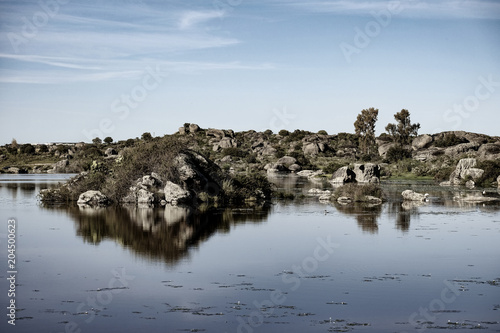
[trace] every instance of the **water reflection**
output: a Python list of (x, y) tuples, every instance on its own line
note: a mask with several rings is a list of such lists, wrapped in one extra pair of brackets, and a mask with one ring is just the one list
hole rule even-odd
[(160, 260), (172, 265), (189, 255), (189, 250), (208, 239), (217, 232), (227, 233), (234, 225), (246, 223), (258, 223), (266, 220), (269, 213), (269, 207), (258, 207), (246, 209), (209, 209), (205, 211), (196, 210), (188, 207), (174, 206), (168, 206), (164, 208), (156, 208), (129, 206), (118, 206), (94, 209), (72, 206), (65, 208), (49, 208), (65, 210), (76, 224), (78, 236), (82, 237), (84, 241), (93, 244), (98, 244), (106, 239), (111, 239), (138, 254), (153, 260)]
[(346, 215), (355, 216), (359, 227), (365, 232), (368, 232), (373, 234), (378, 233), (378, 224), (377, 220), (381, 215), (382, 209), (382, 205), (376, 205), (361, 203), (346, 204), (342, 204), (335, 202), (334, 206), (335, 206), (338, 211)]

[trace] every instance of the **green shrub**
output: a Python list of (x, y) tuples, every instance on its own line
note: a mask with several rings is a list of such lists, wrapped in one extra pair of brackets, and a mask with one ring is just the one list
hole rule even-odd
[(44, 144), (40, 144), (42, 145), (39, 145), (39, 152), (41, 153), (45, 153), (49, 151), (48, 148), (48, 146)]
[(435, 141), (435, 143), (434, 143), (436, 147), (443, 147), (443, 148), (452, 146), (464, 143), (468, 143), (469, 142), (467, 139), (458, 137), (453, 133), (449, 134), (447, 134), (441, 138)]
[(35, 147), (33, 145), (29, 144), (24, 144), (20, 146), (20, 151), (22, 154), (31, 155), (35, 154)]
[(247, 152), (246, 152), (240, 148), (230, 147), (231, 148), (226, 148), (222, 150), (222, 154), (223, 156), (227, 156), (238, 157), (243, 158), (247, 156)]
[(125, 146), (127, 147), (130, 147), (134, 145), (135, 144), (135, 140), (130, 138), (131, 139), (127, 139), (125, 142)]
[(440, 168), (436, 169), (436, 170), (433, 177), (436, 182), (441, 182), (449, 180), (451, 174), (455, 169), (455, 167), (450, 167), (452, 166), (448, 167)]
[(281, 130), (277, 133), (281, 136), (287, 136), (291, 133), (287, 130), (283, 129)]
[(411, 151), (407, 149), (397, 146), (392, 146), (387, 152), (386, 159), (390, 162), (397, 162), (412, 157)]
[(480, 161), (476, 166), (476, 168), (483, 169), (484, 171), (483, 175), (475, 181), (476, 185), (483, 187), (490, 187), (500, 174), (500, 160), (487, 160), (485, 161)]
[(322, 135), (328, 135), (327, 131), (323, 130), (321, 130), (317, 132), (319, 133), (317, 134)]
[(245, 161), (248, 163), (255, 163), (259, 162), (257, 160), (257, 154), (253, 153), (248, 154), (245, 158)]

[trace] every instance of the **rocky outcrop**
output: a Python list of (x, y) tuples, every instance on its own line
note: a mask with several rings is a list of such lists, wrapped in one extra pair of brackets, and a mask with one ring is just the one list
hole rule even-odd
[(190, 192), (184, 189), (180, 186), (172, 182), (168, 181), (167, 182), (164, 189), (164, 196), (165, 194), (164, 200), (168, 203), (173, 205), (177, 205), (179, 203), (186, 203), (191, 199), (191, 195)]
[(231, 148), (235, 148), (238, 147), (238, 143), (235, 139), (228, 137), (223, 137), (219, 142), (214, 144), (213, 147), (213, 151), (218, 151), (221, 149)]
[(416, 137), (412, 142), (412, 148), (413, 150), (417, 150), (421, 149), (426, 148), (431, 144), (433, 140), (432, 136), (431, 136), (427, 134), (423, 134)]
[(493, 160), (500, 159), (500, 143), (486, 143), (488, 144), (483, 144), (478, 150), (477, 156), (479, 159), (486, 160)]
[(111, 148), (107, 148), (104, 153), (107, 157), (113, 156), (118, 154), (118, 153), (115, 149), (110, 147)]
[(404, 200), (413, 201), (420, 201), (422, 202), (427, 200), (428, 193), (424, 194), (418, 193), (412, 190), (406, 190), (402, 192), (402, 196)]
[(480, 178), (483, 174), (484, 170), (476, 168), (477, 160), (474, 158), (466, 158), (460, 160), (457, 165), (454, 171), (451, 173), (449, 181), (443, 182), (440, 184), (441, 186), (460, 185), (464, 182), (463, 181), (471, 177), (474, 181)]
[(297, 163), (297, 161), (294, 157), (288, 156), (283, 156), (276, 162), (283, 165), (287, 167), (287, 168), (291, 166), (292, 165)]
[(82, 207), (100, 207), (107, 206), (110, 202), (109, 198), (108, 198), (103, 194), (99, 191), (95, 191), (91, 190), (85, 192), (80, 195), (78, 199), (77, 204)]
[(156, 200), (155, 194), (161, 191), (163, 184), (162, 180), (160, 178), (155, 172), (150, 175), (146, 175), (136, 180), (135, 185), (131, 186), (126, 196), (120, 200), (120, 202), (127, 203), (149, 204), (153, 204)]
[(330, 183), (335, 184), (343, 184), (353, 182), (355, 181), (356, 175), (348, 166), (345, 166), (340, 168), (332, 174), (332, 176), (330, 180)]
[(317, 171), (309, 170), (304, 170), (297, 172), (297, 175), (303, 177), (307, 177), (308, 179), (312, 179), (318, 176), (323, 174), (324, 173), (323, 170), (315, 170)]
[(385, 157), (386, 157), (388, 150), (393, 147), (397, 144), (390, 142), (388, 143), (384, 143), (379, 145), (378, 150), (379, 155), (384, 158)]
[(458, 155), (464, 153), (473, 152), (477, 151), (481, 144), (476, 142), (470, 142), (468, 143), (464, 143), (448, 147), (444, 150), (445, 154), (449, 156), (453, 156)]
[(369, 163), (365, 164), (355, 164), (353, 170), (355, 177), (356, 182), (363, 183), (380, 183), (380, 169), (381, 171), (380, 165)]

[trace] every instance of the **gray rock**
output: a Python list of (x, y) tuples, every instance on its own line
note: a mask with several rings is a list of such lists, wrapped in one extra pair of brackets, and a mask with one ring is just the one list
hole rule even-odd
[(310, 179), (314, 178), (315, 177), (323, 174), (323, 171), (321, 170), (314, 171), (312, 170), (303, 170), (298, 172), (297, 171), (297, 175), (302, 177), (306, 177)]
[(351, 203), (353, 200), (352, 199), (348, 197), (342, 196), (337, 199), (338, 202), (342, 204)]
[(471, 142), (469, 143), (464, 143), (449, 147), (448, 147), (444, 150), (445, 154), (449, 156), (453, 156), (468, 152), (472, 152), (477, 151), (481, 144), (476, 142)]
[(54, 168), (58, 171), (61, 171), (65, 169), (69, 164), (69, 160), (65, 159), (61, 160), (56, 163)]
[(466, 187), (471, 189), (475, 187), (475, 182), (472, 180), (468, 180), (465, 184)]
[(316, 143), (308, 143), (303, 145), (303, 151), (304, 155), (316, 155), (321, 151), (319, 145)]
[(391, 143), (387, 143), (380, 145), (379, 144), (378, 152), (381, 157), (385, 157), (386, 156), (389, 149), (396, 145), (395, 143), (389, 142)]
[(317, 188), (313, 188), (308, 191), (308, 195), (313, 196), (321, 196), (326, 195), (331, 196), (331, 194), (332, 194), (330, 190), (322, 190)]
[(331, 195), (329, 194), (326, 194), (322, 195), (318, 197), (319, 201), (330, 201), (331, 197)]
[(281, 164), (287, 167), (288, 167), (293, 164), (296, 164), (297, 162), (298, 161), (294, 158), (290, 156), (284, 156), (278, 160), (277, 163)]
[(345, 166), (338, 169), (338, 170), (334, 172), (331, 179), (330, 178), (330, 183), (337, 184), (343, 184), (355, 181), (356, 175), (348, 166)]
[(189, 127), (189, 132), (191, 133), (195, 133), (199, 131), (200, 129), (200, 127), (196, 124), (190, 124)]
[(412, 148), (415, 150), (417, 150), (428, 147), (432, 142), (433, 140), (432, 136), (431, 136), (427, 134), (422, 134), (424, 135), (420, 135), (415, 138), (412, 143)]
[(288, 167), (288, 168), (290, 171), (295, 173), (301, 171), (302, 167), (300, 165), (296, 164), (293, 164)]
[(140, 204), (151, 204), (155, 202), (154, 194), (147, 190), (143, 189), (139, 189), (137, 192), (137, 203)]
[[(473, 181), (478, 179), (484, 174), (484, 170), (476, 168), (477, 160), (474, 158), (466, 158), (460, 160), (457, 165), (454, 171), (451, 173), (449, 181), (450, 185), (460, 185), (465, 178), (471, 177)], [(443, 184), (446, 185), (448, 184)]]
[(101, 206), (107, 206), (110, 202), (109, 198), (108, 198), (103, 194), (99, 191), (96, 191), (90, 190), (80, 194), (77, 203), (79, 205), (92, 207)]
[(236, 140), (229, 137), (225, 137), (221, 139), (221, 140), (218, 144), (214, 145), (214, 149), (212, 150), (216, 151), (220, 148), (222, 149), (231, 148), (235, 148), (239, 145), (238, 144)]
[(183, 127), (179, 127), (179, 130), (178, 131), (180, 135), (185, 135), (186, 133), (186, 129), (183, 125)]
[(479, 158), (483, 160), (491, 160), (500, 159), (500, 144), (498, 143), (490, 143), (486, 144), (483, 144), (478, 150), (478, 158)]
[(226, 136), (225, 135), (224, 131), (219, 129), (215, 129), (209, 128), (211, 129), (207, 129), (205, 133), (207, 137), (214, 137), (218, 139), (221, 139)]
[(167, 203), (175, 205), (179, 203), (183, 203), (188, 201), (191, 199), (191, 195), (189, 191), (185, 190), (180, 186), (172, 182), (168, 181), (167, 182), (164, 189), (165, 199)]
[(497, 185), (499, 189), (500, 187), (500, 174), (497, 178)]
[(229, 155), (225, 156), (220, 160), (220, 161), (225, 163), (230, 162), (232, 161), (232, 157)]
[(376, 197), (368, 195), (367, 195), (365, 196), (364, 197), (364, 201), (375, 204), (381, 204), (383, 202), (381, 198)]
[(118, 154), (116, 150), (115, 149), (110, 147), (111, 148), (107, 148), (105, 151), (105, 155), (109, 157), (109, 156), (116, 155)]
[(418, 193), (412, 190), (406, 190), (402, 192), (403, 199), (405, 200), (414, 201), (426, 201), (426, 199), (428, 195), (427, 193), (425, 194)]
[(270, 156), (275, 155), (277, 151), (276, 149), (269, 145), (268, 145), (264, 147), (260, 153), (261, 155), (266, 156)]
[(356, 182), (365, 183), (380, 183), (380, 169), (381, 171), (380, 165), (369, 163), (366, 164), (355, 164), (353, 171), (355, 174), (355, 178)]
[[(282, 173), (291, 171), (288, 168), (282, 164), (278, 163), (274, 163), (266, 165), (265, 169), (266, 169), (268, 174), (277, 173)], [(267, 166), (267, 170), (266, 168)]]

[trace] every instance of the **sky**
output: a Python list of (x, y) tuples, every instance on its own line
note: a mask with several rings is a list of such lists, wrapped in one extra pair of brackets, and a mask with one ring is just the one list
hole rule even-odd
[(204, 1), (158, 0), (35, 0), (0, 0), (0, 144), (10, 143), (14, 137), (19, 143), (76, 142), (111, 136), (115, 141), (138, 137), (146, 131), (158, 136), (175, 133), (184, 123), (195, 123), (204, 128), (219, 128), (236, 130), (325, 130), (330, 134), (355, 131), (353, 124), (361, 110), (374, 107), (380, 110), (375, 132), (380, 135), (401, 109), (409, 109), (412, 122), (421, 124), (420, 134), (454, 130), (461, 130), (500, 136), (500, 1), (486, 0), (368, 1), (324, 0), (208, 0)]

